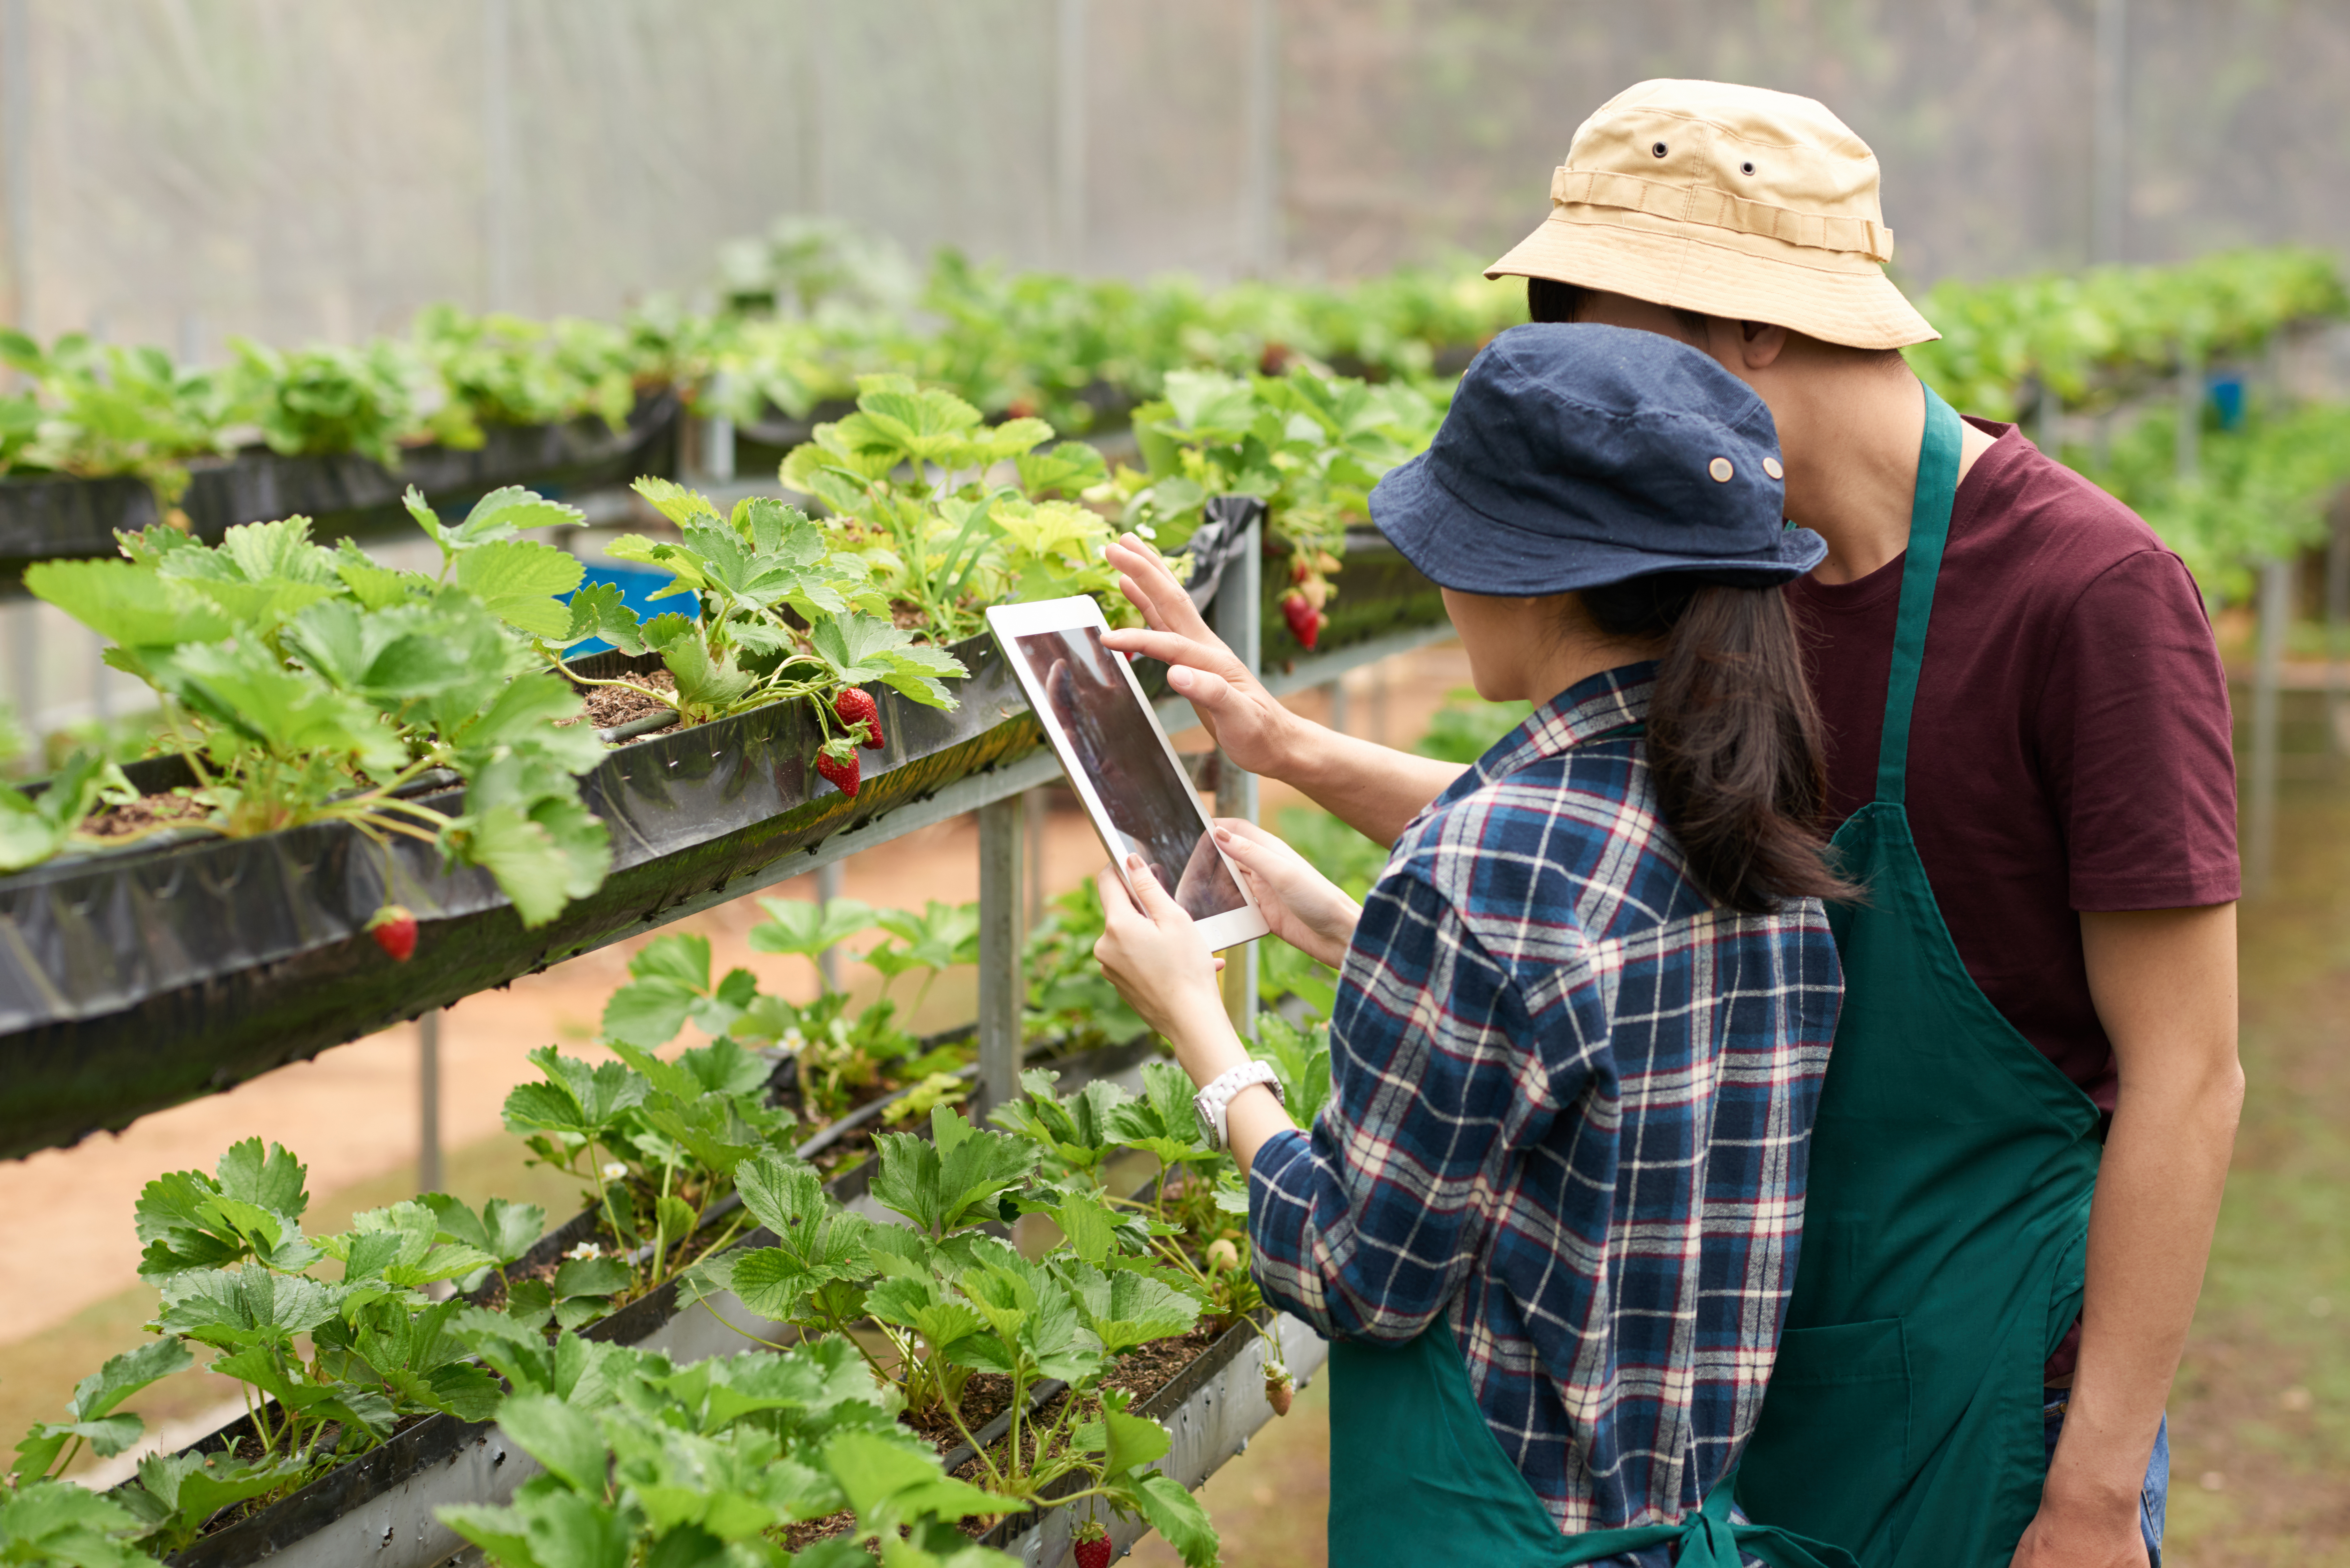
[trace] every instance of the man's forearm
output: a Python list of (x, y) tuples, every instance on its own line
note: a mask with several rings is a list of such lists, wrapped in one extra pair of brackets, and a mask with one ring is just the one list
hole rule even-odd
[(1303, 719), (1290, 728), (1277, 777), (1378, 844), (1392, 844), (1412, 818), (1465, 770), (1461, 766), (1345, 735)]
[(2156, 1431), (2184, 1345), (2203, 1276), (2224, 1184), (2241, 1094), (2241, 1075), (2228, 1073), (2195, 1090), (2173, 1084), (2135, 1093), (2126, 1085), (2114, 1117), (2092, 1206), (2079, 1355), (2060, 1445), (2047, 1480), (2048, 1494), (2092, 1506), (2135, 1508)]
[(2234, 910), (2220, 908), (2083, 915), (2082, 925), (2091, 990), (2116, 1052), (2120, 1087), (2091, 1210), (2079, 1356), (2060, 1444), (2047, 1478), (2043, 1508), (2135, 1520), (2135, 1505), (2157, 1428), (2187, 1337), (2216, 1223), (2242, 1096), (2242, 1075), (2237, 1060)]

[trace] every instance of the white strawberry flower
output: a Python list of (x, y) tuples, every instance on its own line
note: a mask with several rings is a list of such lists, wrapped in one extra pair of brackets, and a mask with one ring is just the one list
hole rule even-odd
[(564, 1256), (574, 1261), (591, 1261), (603, 1256), (601, 1248), (596, 1243), (589, 1241), (581, 1243), (568, 1251)]
[(627, 1176), (628, 1167), (624, 1162), (612, 1161), (602, 1165), (600, 1174), (607, 1180), (616, 1180)]

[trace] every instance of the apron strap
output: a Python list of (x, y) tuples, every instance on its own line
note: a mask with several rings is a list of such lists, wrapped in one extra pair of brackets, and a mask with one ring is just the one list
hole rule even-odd
[(1742, 1553), (1753, 1555), (1773, 1568), (1859, 1568), (1854, 1557), (1842, 1548), (1807, 1539), (1773, 1526), (1732, 1521), (1735, 1473), (1725, 1475), (1706, 1497), (1702, 1508), (1685, 1516), (1679, 1522), (1581, 1533), (1566, 1539), (1567, 1555), (1556, 1560), (1556, 1568), (1568, 1568), (1661, 1545), (1675, 1545), (1675, 1568), (1740, 1568)]
[(1881, 742), (1876, 800), (1896, 805), (1904, 802), (1908, 737), (1934, 593), (1954, 504), (1963, 427), (1957, 413), (1929, 386), (1922, 385), (1926, 416), (1901, 588)]

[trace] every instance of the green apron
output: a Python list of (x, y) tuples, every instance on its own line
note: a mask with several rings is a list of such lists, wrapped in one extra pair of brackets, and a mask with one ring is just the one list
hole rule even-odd
[(1726, 1477), (1696, 1510), (1676, 1522), (1563, 1535), (1536, 1493), (1494, 1437), (1472, 1397), (1466, 1365), (1441, 1314), (1422, 1334), (1399, 1349), (1334, 1341), (1330, 1355), (1330, 1480), (1327, 1562), (1335, 1568), (1563, 1568), (1660, 1546), (1672, 1547), (1676, 1568), (1739, 1568), (1743, 1552), (1778, 1568), (1854, 1568), (1847, 1553), (1772, 1527), (1731, 1521), (1731, 1486)]
[(1847, 988), (1814, 1134), (1798, 1272), (1765, 1404), (1739, 1469), (1738, 1500), (1752, 1517), (1847, 1547), (1866, 1568), (2005, 1568), (2039, 1501), (2045, 1468), (2042, 1366), (2078, 1314), (2087, 1222), (2100, 1151), (2098, 1109), (1989, 1002), (1963, 968), (1918, 857), (1903, 805), (1908, 737), (1933, 596), (1954, 499), (1962, 429), (1957, 415), (1930, 390), (1898, 612), (1876, 796), (1834, 836), (1843, 871), (1867, 889), (1864, 902), (1830, 910)]
[[(1494, 1437), (1474, 1400), (1465, 1362), (1442, 1315), (1404, 1347), (1389, 1348), (1337, 1340), (1330, 1349), (1330, 1478), (1327, 1562), (1336, 1568), (1565, 1568), (1659, 1546), (1671, 1546), (1677, 1568), (1739, 1568), (1743, 1552), (1778, 1568), (1856, 1568), (1848, 1553), (1776, 1528), (1731, 1520), (1732, 1485), (1728, 1476), (1711, 1490), (1700, 1508), (1675, 1522), (1563, 1535), (1535, 1491)], [(1583, 744), (1645, 733), (1645, 726), (1633, 722), (1584, 739)]]

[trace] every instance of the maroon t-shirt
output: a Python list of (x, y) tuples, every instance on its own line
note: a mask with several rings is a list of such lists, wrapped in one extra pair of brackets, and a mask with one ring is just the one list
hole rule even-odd
[[(1937, 587), (1912, 724), (1907, 788), (1908, 819), (1925, 871), (1966, 970), (1997, 1009), (2104, 1109), (2115, 1106), (2114, 1056), (2088, 990), (2077, 913), (2205, 906), (2236, 899), (2239, 887), (2231, 722), (2225, 678), (2201, 599), (2187, 568), (2124, 504), (2042, 453), (2012, 426), (1970, 421), (1996, 440), (1960, 483)], [(1903, 566), (1898, 558), (1860, 580), (1836, 586), (1803, 578), (1789, 587), (1827, 732), (1831, 812), (1838, 824), (1873, 796)]]

